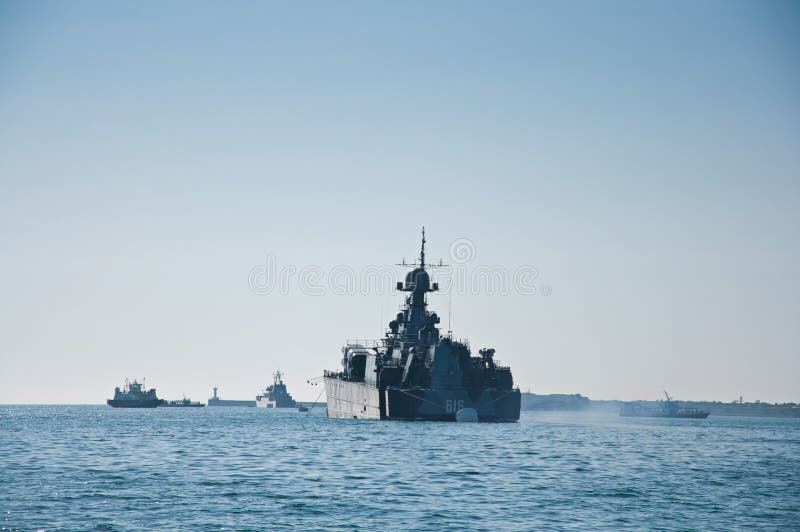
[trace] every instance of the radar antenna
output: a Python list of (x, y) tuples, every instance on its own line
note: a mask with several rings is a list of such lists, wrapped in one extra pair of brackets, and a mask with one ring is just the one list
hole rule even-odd
[(420, 267), (424, 269), (449, 267), (449, 265), (443, 263), (443, 259), (439, 259), (438, 263), (426, 264), (425, 257), (425, 245), (427, 241), (425, 234), (425, 228), (423, 225), (421, 233), (422, 234), (421, 247), (419, 261), (415, 260), (408, 263), (404, 257), (401, 262), (396, 265), (400, 266), (413, 268)]

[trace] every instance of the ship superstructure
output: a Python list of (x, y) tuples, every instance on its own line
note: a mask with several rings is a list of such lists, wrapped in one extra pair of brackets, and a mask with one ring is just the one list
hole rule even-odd
[(288, 392), (286, 387), (283, 381), (281, 372), (277, 371), (273, 376), (273, 384), (269, 385), (262, 393), (256, 396), (256, 406), (264, 408), (296, 408), (296, 402)]
[(472, 418), (481, 421), (518, 421), (520, 411), (520, 390), (514, 386), (511, 369), (494, 361), (495, 348), (480, 349), (474, 357), (467, 342), (454, 339), (451, 332), (442, 337), (437, 326), (440, 322), (439, 314), (428, 310), (427, 294), (439, 291), (438, 283), (432, 282), (426, 269), (425, 254), (425, 232), (423, 227), (419, 261), (412, 264), (404, 282), (397, 282), (397, 290), (406, 294), (401, 311), (389, 323), (384, 337), (376, 342), (348, 341), (342, 348), (341, 370), (324, 372), (327, 400), (327, 416), (338, 418), (430, 420), (451, 420)]

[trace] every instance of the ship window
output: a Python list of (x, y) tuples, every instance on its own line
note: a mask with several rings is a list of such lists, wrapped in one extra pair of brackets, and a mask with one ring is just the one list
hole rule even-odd
[(351, 380), (358, 381), (363, 381), (364, 379), (366, 363), (366, 354), (356, 353), (350, 357), (349, 366), (349, 375)]

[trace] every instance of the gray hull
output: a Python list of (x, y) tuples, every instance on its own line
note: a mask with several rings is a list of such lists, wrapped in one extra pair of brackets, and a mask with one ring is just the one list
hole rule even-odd
[(327, 414), (329, 418), (382, 419), (379, 390), (373, 386), (369, 386), (363, 383), (356, 383), (335, 379), (325, 378), (325, 384), (326, 388)]
[(479, 421), (490, 422), (515, 422), (519, 419), (521, 396), (519, 390), (485, 390), (472, 394), (466, 389), (427, 389), (417, 388), (403, 389), (392, 387), (382, 390), (363, 383), (356, 383), (338, 379), (325, 378), (328, 417), (335, 418), (450, 421), (455, 421), (457, 412), (464, 408), (472, 408), (477, 411)]
[(155, 408), (159, 406), (160, 400), (156, 399), (140, 400), (118, 400), (110, 399), (106, 401), (108, 405), (115, 408)]

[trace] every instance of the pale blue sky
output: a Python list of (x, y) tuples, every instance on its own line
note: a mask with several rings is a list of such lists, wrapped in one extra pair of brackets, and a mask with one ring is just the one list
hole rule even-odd
[[(479, 251), (472, 265), (535, 266), (552, 295), (453, 296), (454, 331), (478, 346), (494, 346), (521, 386), (543, 393), (580, 392), (595, 398), (655, 398), (665, 386), (679, 399), (800, 401), (800, 8), (796, 2), (257, 2), (4, 2), (0, 11), (0, 402), (103, 402), (126, 376), (144, 376), (166, 396), (205, 399), (215, 383), (228, 398), (252, 397), (279, 367), (296, 397), (312, 400), (318, 392), (304, 381), (338, 365), (340, 344), (347, 337), (379, 337), (400, 296), (347, 296), (255, 295), (248, 288), (248, 273), (272, 253), (281, 266), (390, 264), (416, 253), (420, 225), (428, 227), (430, 255), (447, 257), (450, 241), (469, 237)], [(432, 296), (431, 306), (446, 316), (447, 297)]]

